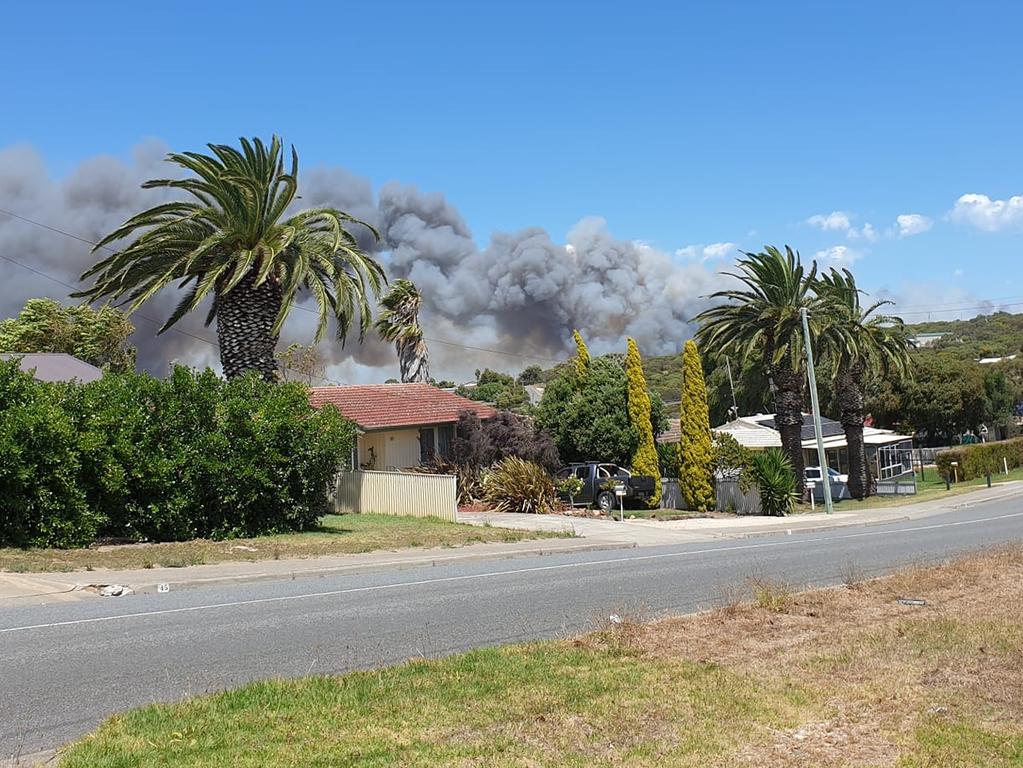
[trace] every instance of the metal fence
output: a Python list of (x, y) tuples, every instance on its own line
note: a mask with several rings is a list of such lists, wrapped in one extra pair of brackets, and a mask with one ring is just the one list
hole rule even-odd
[(743, 490), (738, 479), (725, 476), (718, 476), (715, 481), (716, 501), (716, 507), (718, 511), (734, 512), (740, 515), (762, 515), (762, 508), (759, 490), (754, 483), (748, 489)]
[(456, 477), (451, 475), (434, 475), (387, 471), (360, 471), (343, 471), (338, 477), (334, 502), (336, 513), (373, 513), (399, 516), (436, 517), (455, 522), (457, 513)]
[(686, 505), (681, 493), (678, 478), (661, 478), (662, 492), (660, 504), (660, 508), (664, 509), (679, 510), (686, 510)]
[(876, 481), (876, 495), (915, 495), (917, 492), (917, 484), (915, 475), (911, 473), (900, 477), (892, 478)]

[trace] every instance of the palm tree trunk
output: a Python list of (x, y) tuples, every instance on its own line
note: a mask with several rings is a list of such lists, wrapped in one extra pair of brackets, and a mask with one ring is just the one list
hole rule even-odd
[(867, 461), (863, 433), (865, 415), (863, 391), (861, 386), (862, 374), (862, 366), (855, 365), (839, 370), (836, 382), (836, 389), (840, 410), (840, 418), (846, 438), (849, 463), (848, 486), (850, 497), (860, 499), (870, 495), (871, 485), (868, 476)]
[(255, 286), (255, 271), (250, 271), (229, 293), (221, 293), (219, 285), (215, 297), (217, 316), (217, 331), (222, 368), (225, 376), (230, 380), (249, 371), (256, 371), (264, 380), (273, 381), (277, 376), (277, 365), (274, 355), (278, 337), (272, 334), (272, 328), (281, 307), (282, 293), (280, 283), (272, 278), (265, 280), (260, 286)]
[(802, 496), (805, 485), (805, 465), (802, 448), (803, 402), (803, 380), (801, 372), (792, 370), (786, 360), (780, 364), (772, 367), (771, 375), (775, 388), (775, 423), (780, 433), (783, 451), (791, 462), (795, 476), (797, 493)]

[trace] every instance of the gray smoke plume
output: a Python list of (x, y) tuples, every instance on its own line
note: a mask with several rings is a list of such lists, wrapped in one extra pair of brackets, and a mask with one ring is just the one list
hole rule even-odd
[[(375, 198), (371, 182), (338, 167), (319, 167), (302, 171), (300, 207), (333, 205), (365, 221), (381, 234), (377, 242), (369, 229), (356, 229), (361, 245), (379, 254), (391, 278), (408, 277), (418, 285), (425, 299), (421, 320), (430, 342), (432, 368), (436, 377), (463, 380), (483, 366), (516, 372), (534, 361), (546, 365), (569, 354), (571, 331), (578, 327), (594, 352), (623, 351), (625, 336), (634, 336), (645, 355), (675, 352), (692, 332), (687, 320), (708, 304), (704, 296), (721, 286), (722, 278), (697, 263), (680, 264), (661, 251), (639, 243), (614, 238), (601, 218), (585, 218), (558, 244), (541, 228), (494, 234), (485, 248), (478, 247), (462, 215), (439, 193), (423, 193), (412, 186), (389, 182)], [(152, 141), (136, 148), (130, 162), (107, 156), (89, 159), (63, 180), (50, 177), (39, 154), (27, 146), (0, 150), (0, 207), (91, 240), (96, 240), (139, 210), (165, 199), (160, 191), (140, 189), (142, 180), (170, 175), (174, 167), (162, 161), (168, 148)], [(72, 285), (97, 258), (84, 243), (0, 214), (0, 253)], [(155, 336), (159, 324), (134, 316), (140, 365), (161, 374), (172, 359), (195, 365), (217, 364), (216, 347), (185, 334), (215, 341), (214, 329), (202, 327), (203, 313), (179, 322), (180, 331)], [(344, 346), (329, 340), (320, 344), (328, 364), (327, 379), (339, 381), (379, 381), (398, 374), (394, 349), (370, 334), (361, 345), (355, 333)], [(68, 289), (0, 259), (4, 289), (0, 298), (0, 317), (15, 314), (29, 297), (47, 295), (67, 301)], [(283, 333), (282, 344), (311, 341), (316, 320), (312, 311), (294, 311)], [(178, 297), (168, 290), (141, 311), (162, 324)], [(502, 350), (503, 355), (470, 349), (465, 346)], [(301, 307), (314, 308), (310, 298)]]

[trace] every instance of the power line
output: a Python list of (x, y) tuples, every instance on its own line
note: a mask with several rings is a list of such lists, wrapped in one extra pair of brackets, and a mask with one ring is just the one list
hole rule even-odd
[[(428, 342), (470, 350), (478, 351), (530, 360), (559, 363), (563, 360), (534, 355), (528, 355), (489, 348), (467, 345), (440, 339), (424, 337)], [(116, 249), (106, 246), (101, 246), (95, 242), (75, 234), (2, 208), (0, 208), (0, 213), (60, 235), (65, 236), (94, 247), (100, 247), (111, 252), (116, 252)], [(75, 286), (71, 286), (26, 265), (4, 256), (9, 261), (61, 284), (73, 291), (79, 289)], [(210, 344), (215, 344), (212, 341), (195, 336), (172, 326), (171, 330), (179, 332)], [(308, 313), (319, 314), (317, 310), (295, 304), (294, 308)], [(159, 321), (149, 318), (136, 312), (141, 318), (163, 325)]]
[[(0, 254), (0, 258), (25, 269), (39, 276), (52, 281), (73, 291), (78, 288), (50, 275), (3, 254)], [(215, 346), (216, 342), (188, 332), (182, 329), (173, 326), (167, 330), (181, 334), (198, 341)], [(163, 325), (160, 321), (138, 312), (132, 314), (157, 325)], [(325, 377), (312, 374), (312, 377), (332, 385), (340, 385), (340, 382)]]
[[(79, 290), (76, 286), (66, 283), (61, 280), (10, 257), (0, 253), (1, 258), (48, 280), (74, 291)], [(191, 333), (179, 328), (173, 326), (167, 330), (187, 336), (191, 338), (211, 345), (216, 346), (216, 342)], [(134, 312), (132, 316), (136, 316), (160, 326), (164, 325), (161, 321), (138, 312)]]

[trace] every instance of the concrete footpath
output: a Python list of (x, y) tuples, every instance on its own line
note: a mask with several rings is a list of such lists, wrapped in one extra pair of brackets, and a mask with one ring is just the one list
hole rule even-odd
[(1023, 505), (1023, 481), (1011, 481), (968, 492), (921, 502), (862, 510), (836, 503), (834, 513), (830, 515), (820, 512), (778, 517), (748, 516), (713, 518), (694, 518), (671, 521), (663, 521), (635, 518), (622, 521), (599, 518), (552, 515), (503, 514), (486, 512), (459, 514), (459, 521), (471, 524), (520, 529), (568, 531), (589, 541), (615, 540), (638, 546), (651, 546), (692, 541), (739, 538), (790, 532), (807, 532), (842, 527), (868, 525), (917, 519), (990, 501), (1019, 496)]
[(635, 547), (645, 547), (872, 524), (910, 520), (1007, 497), (1019, 496), (1023, 505), (1023, 482), (1015, 482), (926, 502), (859, 511), (845, 512), (839, 505), (832, 516), (819, 513), (777, 518), (753, 517), (701, 518), (673, 521), (637, 519), (623, 521), (555, 515), (473, 513), (458, 516), (463, 523), (520, 529), (558, 531), (573, 533), (573, 538), (530, 540), (508, 543), (484, 543), (455, 548), (411, 549), (299, 559), (287, 559), (117, 571), (101, 569), (53, 573), (0, 573), (0, 608), (100, 598), (101, 587), (113, 584), (127, 588), (126, 594), (190, 588), (218, 584), (324, 576), (336, 574), (405, 569), (473, 561)]

